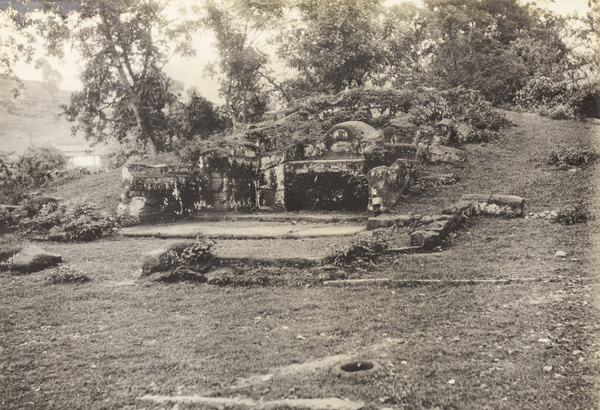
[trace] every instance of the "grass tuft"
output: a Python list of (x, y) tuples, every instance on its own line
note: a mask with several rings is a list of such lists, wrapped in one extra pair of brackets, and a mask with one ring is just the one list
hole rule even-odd
[(60, 267), (53, 271), (48, 278), (48, 282), (53, 285), (64, 284), (80, 284), (89, 282), (91, 280), (86, 274), (76, 271), (69, 267)]

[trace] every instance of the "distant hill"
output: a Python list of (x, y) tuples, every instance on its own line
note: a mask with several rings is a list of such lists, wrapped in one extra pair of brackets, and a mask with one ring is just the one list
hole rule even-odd
[(0, 151), (21, 153), (31, 145), (68, 144), (86, 144), (84, 135), (71, 136), (71, 127), (75, 124), (69, 122), (63, 117), (59, 117), (61, 104), (69, 104), (70, 91), (60, 90), (52, 95), (43, 82), (29, 81), (23, 81), (25, 87), (17, 98), (13, 97), (12, 91), (16, 86), (16, 82), (0, 75)]

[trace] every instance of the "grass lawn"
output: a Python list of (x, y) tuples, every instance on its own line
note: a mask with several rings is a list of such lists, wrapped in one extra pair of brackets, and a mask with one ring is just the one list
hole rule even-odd
[[(377, 286), (335, 287), (324, 285), (318, 269), (270, 268), (246, 269), (247, 276), (275, 278), (269, 285), (220, 286), (187, 283), (159, 284), (140, 279), (140, 254), (159, 246), (162, 240), (117, 238), (82, 244), (41, 244), (46, 250), (62, 254), (67, 266), (92, 278), (87, 284), (49, 284), (50, 270), (22, 276), (0, 272), (0, 408), (79, 408), (83, 409), (162, 408), (245, 408), (226, 404), (158, 402), (138, 399), (144, 395), (173, 396), (241, 397), (268, 402), (282, 399), (339, 398), (362, 403), (366, 409), (599, 409), (598, 282), (598, 222), (566, 226), (539, 219), (498, 219), (478, 216), (464, 225), (440, 252), (384, 258), (379, 264), (345, 272), (348, 278), (435, 279), (523, 279), (506, 283), (434, 283), (417, 286)], [(550, 151), (569, 145), (587, 147), (597, 144), (599, 125), (572, 121), (554, 121), (530, 114), (508, 113), (517, 126), (507, 129), (497, 142), (468, 146), (469, 162), (463, 167), (450, 170), (461, 175), (460, 183), (410, 197), (398, 210), (423, 214), (437, 211), (467, 193), (498, 193), (524, 196), (531, 212), (563, 208), (581, 202), (593, 208), (598, 176), (592, 166), (571, 171), (554, 169), (544, 163)], [(379, 363), (381, 370), (365, 378), (338, 378), (329, 366), (319, 366), (333, 356)], [(553, 256), (558, 249), (567, 253), (566, 259)]]

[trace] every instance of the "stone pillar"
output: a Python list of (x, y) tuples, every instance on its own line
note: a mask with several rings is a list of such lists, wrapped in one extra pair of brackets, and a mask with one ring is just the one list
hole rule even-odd
[(369, 187), (369, 210), (374, 211), (386, 211), (391, 209), (399, 202), (410, 186), (412, 166), (406, 161), (398, 160), (389, 167), (385, 166), (376, 167), (370, 170), (367, 176)]

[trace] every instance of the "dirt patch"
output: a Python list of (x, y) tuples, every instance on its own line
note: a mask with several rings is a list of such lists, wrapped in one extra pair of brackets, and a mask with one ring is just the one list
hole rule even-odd
[(290, 376), (299, 376), (312, 373), (319, 370), (327, 369), (341, 362), (348, 361), (359, 355), (367, 355), (382, 351), (394, 345), (403, 343), (404, 339), (393, 339), (389, 338), (384, 341), (370, 346), (365, 347), (356, 352), (323, 357), (319, 359), (308, 362), (288, 365), (269, 369), (269, 374), (259, 374), (244, 378), (238, 378), (231, 387), (233, 389), (238, 389), (266, 382), (274, 378), (278, 378)]

